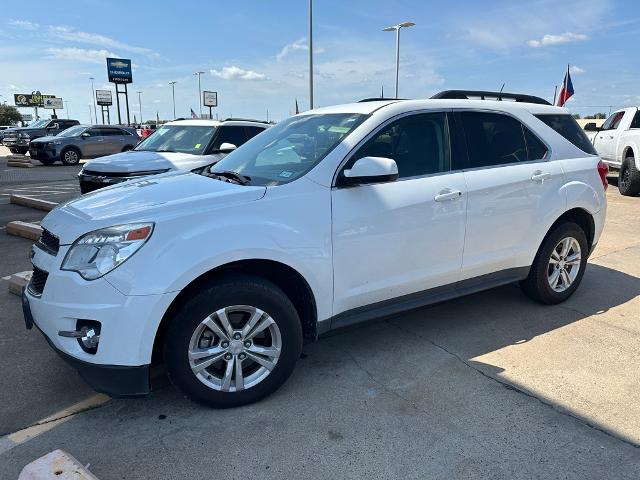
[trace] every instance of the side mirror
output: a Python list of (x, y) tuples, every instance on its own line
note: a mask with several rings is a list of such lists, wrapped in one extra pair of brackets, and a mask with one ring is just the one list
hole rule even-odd
[(47, 126), (47, 130), (55, 130), (59, 129), (59, 124), (57, 123), (55, 123), (53, 124), (48, 127)]
[(599, 130), (595, 122), (590, 122), (586, 124), (585, 123), (584, 129), (585, 131), (594, 132)]
[(395, 181), (398, 177), (398, 170), (396, 162), (390, 158), (366, 156), (359, 159), (355, 162), (351, 169), (344, 170), (340, 178), (340, 184), (345, 186), (378, 183)]
[(236, 145), (229, 143), (225, 142), (221, 144), (218, 149), (220, 151), (226, 151), (230, 152), (236, 149), (237, 148)]
[(90, 134), (88, 132), (84, 132), (79, 136), (82, 138), (86, 138), (90, 137)]

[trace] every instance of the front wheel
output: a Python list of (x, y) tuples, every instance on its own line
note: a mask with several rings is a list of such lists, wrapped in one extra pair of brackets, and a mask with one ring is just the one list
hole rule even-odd
[(69, 166), (78, 164), (80, 160), (80, 154), (78, 150), (74, 148), (67, 148), (61, 152), (61, 160), (63, 164)]
[(56, 161), (56, 159), (48, 158), (42, 158), (37, 160), (44, 165), (48, 166), (53, 165)]
[(636, 167), (634, 157), (626, 157), (621, 166), (618, 182), (618, 188), (621, 194), (625, 196), (634, 196), (640, 193), (640, 172)]
[(575, 292), (583, 277), (589, 252), (587, 238), (582, 228), (573, 222), (566, 222), (555, 227), (546, 238), (539, 250), (532, 265), (528, 277), (520, 283), (524, 291), (529, 297), (543, 304), (557, 304), (567, 299)]
[(206, 405), (222, 408), (238, 406), (256, 402), (279, 388), (291, 374), (302, 349), (302, 331), (299, 317), (291, 301), (276, 285), (259, 278), (239, 275), (205, 286), (185, 303), (171, 321), (165, 336), (164, 357), (167, 372), (171, 382), (189, 397)]

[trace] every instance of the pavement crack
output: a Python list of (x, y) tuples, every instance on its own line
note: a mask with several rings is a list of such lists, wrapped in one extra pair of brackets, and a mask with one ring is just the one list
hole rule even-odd
[(604, 434), (609, 437), (622, 442), (636, 449), (640, 449), (640, 445), (606, 430), (599, 426), (589, 422), (583, 418), (576, 415), (534, 394), (533, 393), (501, 379), (490, 375), (475, 366), (456, 353), (437, 343), (429, 338), (412, 331), (410, 331), (388, 320), (384, 323), (386, 323), (405, 333), (415, 336), (426, 341), (437, 348), (456, 359), (467, 367), (484, 377), (499, 384), (504, 388), (511, 390), (530, 398), (536, 400), (543, 405), (551, 408), (558, 413), (562, 415), (573, 419), (585, 426)]

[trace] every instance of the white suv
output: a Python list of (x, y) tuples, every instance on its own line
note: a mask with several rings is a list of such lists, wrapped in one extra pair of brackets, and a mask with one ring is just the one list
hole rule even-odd
[[(448, 91), (431, 100), (369, 101), (317, 109), (289, 118), (246, 143), (204, 173), (174, 172), (113, 186), (59, 206), (42, 221), (43, 235), (33, 249), (34, 274), (22, 298), (28, 328), (34, 321), (56, 351), (73, 364), (95, 389), (114, 395), (148, 394), (151, 362), (163, 362), (172, 382), (192, 399), (213, 406), (233, 406), (253, 402), (276, 390), (291, 374), (303, 344), (328, 331), (518, 280), (530, 298), (551, 305), (572, 296), (583, 276), (588, 256), (598, 241), (605, 219), (606, 165), (582, 149), (590, 143), (567, 111), (534, 97), (500, 94), (506, 101), (460, 99), (472, 92)], [(548, 115), (568, 117), (560, 134), (540, 119)]]

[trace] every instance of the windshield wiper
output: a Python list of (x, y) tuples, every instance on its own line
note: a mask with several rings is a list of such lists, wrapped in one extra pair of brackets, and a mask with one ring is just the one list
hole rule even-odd
[(176, 151), (172, 149), (158, 149), (160, 150), (155, 150), (156, 152), (160, 152), (164, 153), (166, 152), (171, 153), (175, 153)]
[(222, 177), (230, 179), (237, 181), (240, 185), (247, 185), (251, 182), (251, 177), (244, 175), (238, 173), (234, 171), (226, 171), (218, 172), (210, 171), (210, 174), (214, 176)]

